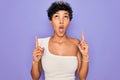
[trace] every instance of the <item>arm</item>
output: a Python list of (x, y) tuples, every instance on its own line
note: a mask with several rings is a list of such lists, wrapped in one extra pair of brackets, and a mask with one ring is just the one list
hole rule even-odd
[(88, 72), (88, 63), (89, 59), (88, 52), (88, 45), (85, 40), (84, 38), (84, 34), (82, 31), (82, 40), (81, 41), (78, 45), (79, 50), (78, 55), (77, 54), (79, 61), (78, 59), (79, 63), (78, 76), (79, 76), (80, 80), (86, 80), (86, 79)]
[(32, 64), (31, 75), (33, 80), (39, 80), (42, 70), (41, 60), (38, 62), (33, 61)]
[(80, 80), (86, 80), (86, 79), (88, 72), (88, 57), (86, 56), (81, 55), (79, 51), (77, 55), (78, 59), (78, 71), (77, 69), (78, 76)]
[(77, 56), (81, 56), (81, 61), (80, 59), (79, 66), (80, 66), (78, 71), (78, 75), (80, 79), (81, 80), (86, 80), (88, 72), (88, 58), (87, 57), (82, 55), (83, 56), (79, 55)]
[(42, 70), (41, 58), (44, 51), (44, 48), (39, 47), (38, 44), (38, 38), (36, 36), (36, 47), (33, 52), (33, 59), (31, 71), (31, 75), (33, 80), (39, 80)]

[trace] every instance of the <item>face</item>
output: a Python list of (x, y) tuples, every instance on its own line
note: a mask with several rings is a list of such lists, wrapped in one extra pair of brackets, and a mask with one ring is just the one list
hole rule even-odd
[(65, 35), (66, 35), (66, 31), (69, 25), (70, 21), (69, 13), (67, 11), (61, 10), (59, 11), (54, 14), (53, 13), (52, 20), (50, 22), (52, 25), (54, 30), (54, 34), (60, 37), (61, 37)]

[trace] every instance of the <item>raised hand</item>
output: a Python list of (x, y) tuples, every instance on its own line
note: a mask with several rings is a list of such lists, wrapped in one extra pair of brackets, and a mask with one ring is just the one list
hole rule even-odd
[(33, 52), (33, 58), (34, 62), (39, 62), (39, 61), (41, 58), (43, 54), (44, 50), (44, 48), (41, 48), (38, 44), (38, 37), (36, 35), (36, 46)]
[(88, 45), (85, 40), (83, 31), (82, 34), (82, 39), (80, 43), (79, 44), (79, 49), (83, 56), (88, 56)]

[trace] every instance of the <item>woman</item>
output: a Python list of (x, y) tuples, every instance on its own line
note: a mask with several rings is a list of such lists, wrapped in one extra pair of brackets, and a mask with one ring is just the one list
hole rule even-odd
[(88, 58), (89, 60), (88, 53), (88, 45), (85, 41), (84, 37), (84, 33), (82, 31), (82, 39), (80, 42), (78, 39), (72, 38), (66, 35), (66, 32), (71, 20), (72, 20), (72, 10), (69, 4), (65, 2), (61, 1), (57, 1), (53, 3), (52, 4), (48, 10), (48, 17), (52, 26), (54, 30), (54, 35), (50, 37), (44, 38), (39, 38), (39, 40), (36, 36), (36, 47), (33, 52), (33, 60), (32, 64), (31, 75), (33, 79), (34, 80), (39, 80), (39, 78), (41, 74), (42, 70), (44, 70), (45, 76), (45, 80), (75, 80), (75, 72), (77, 71), (78, 76), (80, 80), (86, 80), (87, 75), (88, 71)]

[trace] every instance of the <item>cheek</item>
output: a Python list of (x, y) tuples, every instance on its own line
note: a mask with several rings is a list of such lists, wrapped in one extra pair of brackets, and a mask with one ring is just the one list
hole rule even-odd
[(70, 22), (69, 21), (65, 23), (65, 26), (68, 27)]
[(56, 23), (52, 23), (52, 26), (54, 30), (57, 30), (58, 24)]
[(58, 25), (60, 23), (56, 20), (53, 20), (51, 23), (53, 27)]

